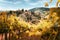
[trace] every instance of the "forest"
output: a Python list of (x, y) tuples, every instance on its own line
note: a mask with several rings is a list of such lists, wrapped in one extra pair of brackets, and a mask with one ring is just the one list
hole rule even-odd
[[(57, 8), (50, 8), (49, 11), (47, 11), (41, 16), (41, 13), (37, 11), (38, 12), (30, 12), (32, 11), (21, 9), (23, 10), (9, 11), (1, 11), (0, 14), (0, 34), (2, 38), (0, 40), (60, 40), (60, 8), (59, 7)], [(41, 17), (43, 16), (44, 14), (44, 17)]]

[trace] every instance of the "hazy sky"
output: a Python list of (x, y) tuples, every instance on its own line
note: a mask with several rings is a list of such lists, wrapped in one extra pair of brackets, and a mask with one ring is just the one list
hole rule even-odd
[(52, 3), (49, 3), (51, 1), (49, 0), (0, 0), (0, 10), (11, 10), (20, 9), (24, 9), (22, 8), (27, 9), (29, 9), (37, 7), (44, 7), (44, 3), (47, 2), (50, 4), (49, 5), (48, 7), (55, 7), (57, 0), (53, 0)]

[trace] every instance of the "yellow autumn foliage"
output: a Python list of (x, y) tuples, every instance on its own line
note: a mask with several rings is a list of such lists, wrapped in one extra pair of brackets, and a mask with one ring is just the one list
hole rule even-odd
[(60, 2), (60, 0), (57, 1)]
[(48, 2), (45, 2), (45, 7), (48, 7), (49, 6)]

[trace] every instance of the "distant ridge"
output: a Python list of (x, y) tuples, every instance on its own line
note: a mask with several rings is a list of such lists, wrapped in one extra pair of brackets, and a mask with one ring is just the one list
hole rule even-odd
[(42, 11), (40, 10), (45, 11), (49, 11), (50, 8), (42, 7), (39, 7), (35, 8), (28, 10), (34, 12), (34, 11), (38, 10)]

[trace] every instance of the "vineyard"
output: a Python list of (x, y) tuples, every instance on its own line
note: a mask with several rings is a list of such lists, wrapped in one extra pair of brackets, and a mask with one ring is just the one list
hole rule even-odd
[[(2, 34), (2, 36), (4, 38), (0, 39), (0, 40), (60, 40), (60, 16), (59, 13), (60, 13), (60, 8), (51, 8), (48, 15), (46, 18), (41, 18), (41, 17), (39, 17), (40, 18), (38, 22), (36, 22), (34, 21), (32, 22), (29, 16), (27, 17), (27, 21), (25, 21), (26, 18), (24, 19), (21, 16), (17, 16), (16, 12), (15, 13), (10, 11), (9, 13), (8, 12), (0, 12), (0, 34)], [(26, 12), (22, 12), (20, 11), (19, 13), (20, 13), (20, 15), (21, 15), (21, 13), (23, 13), (27, 15), (27, 14), (30, 15), (30, 12), (26, 10)], [(23, 11), (23, 10), (22, 10)], [(34, 22), (34, 23), (33, 22)]]

